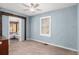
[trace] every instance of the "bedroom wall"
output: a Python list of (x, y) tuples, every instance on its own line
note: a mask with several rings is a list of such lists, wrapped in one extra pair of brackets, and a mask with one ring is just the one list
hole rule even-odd
[(8, 39), (9, 37), (9, 30), (8, 32), (9, 28), (9, 17), (4, 15), (2, 17), (2, 35)]
[[(29, 19), (30, 25), (30, 37), (33, 41), (34, 40), (45, 42), (59, 46), (73, 50), (77, 50), (77, 5), (73, 5), (75, 6), (68, 7), (61, 9), (49, 12), (37, 15), (33, 16), (32, 15)], [(51, 27), (52, 27), (51, 32), (51, 37), (44, 36), (40, 36), (40, 17), (44, 17), (45, 16), (51, 16), (51, 24), (52, 22)]]
[(76, 6), (78, 7), (77, 10), (77, 28), (78, 26), (77, 31), (78, 31), (77, 34), (78, 41), (76, 42), (78, 43), (77, 46), (79, 52), (79, 4)]

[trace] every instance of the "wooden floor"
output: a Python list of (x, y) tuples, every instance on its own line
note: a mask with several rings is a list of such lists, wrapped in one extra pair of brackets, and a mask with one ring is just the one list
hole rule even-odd
[(44, 43), (37, 42), (32, 40), (28, 40), (21, 42), (20, 42), (16, 40), (12, 40), (10, 41), (9, 54), (12, 55), (77, 55), (77, 53), (73, 51), (65, 50), (67, 49), (60, 48), (53, 46), (49, 45), (45, 45)]

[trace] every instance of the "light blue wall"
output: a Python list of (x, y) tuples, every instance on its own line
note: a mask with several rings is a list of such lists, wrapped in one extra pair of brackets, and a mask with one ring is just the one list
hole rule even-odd
[(25, 33), (24, 30), (25, 32), (25, 27), (24, 22), (25, 24), (24, 19), (21, 19), (22, 25), (21, 26), (22, 38), (23, 40), (25, 37)]
[(29, 24), (30, 20), (29, 22), (29, 17), (27, 17), (26, 22), (26, 40), (29, 40), (30, 36), (30, 33), (29, 33), (31, 29), (30, 28), (30, 22)]
[[(33, 40), (38, 40), (46, 42), (53, 44), (62, 46), (73, 49), (77, 50), (77, 5), (75, 5), (70, 7), (69, 7), (58, 10), (45, 13), (33, 16), (32, 15), (29, 19), (30, 23), (30, 30), (31, 28), (30, 33), (30, 38), (35, 39)], [(40, 35), (40, 17), (44, 17), (45, 16), (51, 16), (51, 21), (52, 19), (51, 23), (52, 22), (51, 26), (52, 24), (51, 28), (52, 26), (51, 37), (41, 36)]]
[(78, 30), (77, 34), (78, 42), (77, 40), (78, 46), (77, 44), (78, 48), (79, 51), (79, 4), (76, 6), (78, 7), (77, 10), (78, 11), (77, 14), (77, 25), (78, 23), (77, 28), (78, 26), (77, 32)]
[(8, 26), (9, 22), (9, 17), (4, 15), (2, 17), (2, 35), (8, 39), (8, 35), (9, 25)]

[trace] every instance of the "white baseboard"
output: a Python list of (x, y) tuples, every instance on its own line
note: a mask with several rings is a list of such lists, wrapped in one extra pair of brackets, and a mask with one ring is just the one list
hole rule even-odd
[(58, 45), (49, 43), (47, 42), (42, 41), (34, 39), (29, 39), (31, 40), (38, 41), (39, 42), (48, 44), (54, 46), (61, 48), (62, 48), (73, 51), (77, 52), (79, 51), (71, 48), (70, 48)]

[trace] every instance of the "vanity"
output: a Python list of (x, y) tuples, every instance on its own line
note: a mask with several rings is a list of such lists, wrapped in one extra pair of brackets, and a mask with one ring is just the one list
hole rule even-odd
[(8, 49), (9, 51), (9, 48), (8, 45), (9, 47), (8, 43), (8, 39), (6, 39), (2, 37), (0, 37), (0, 55), (8, 55), (9, 53)]

